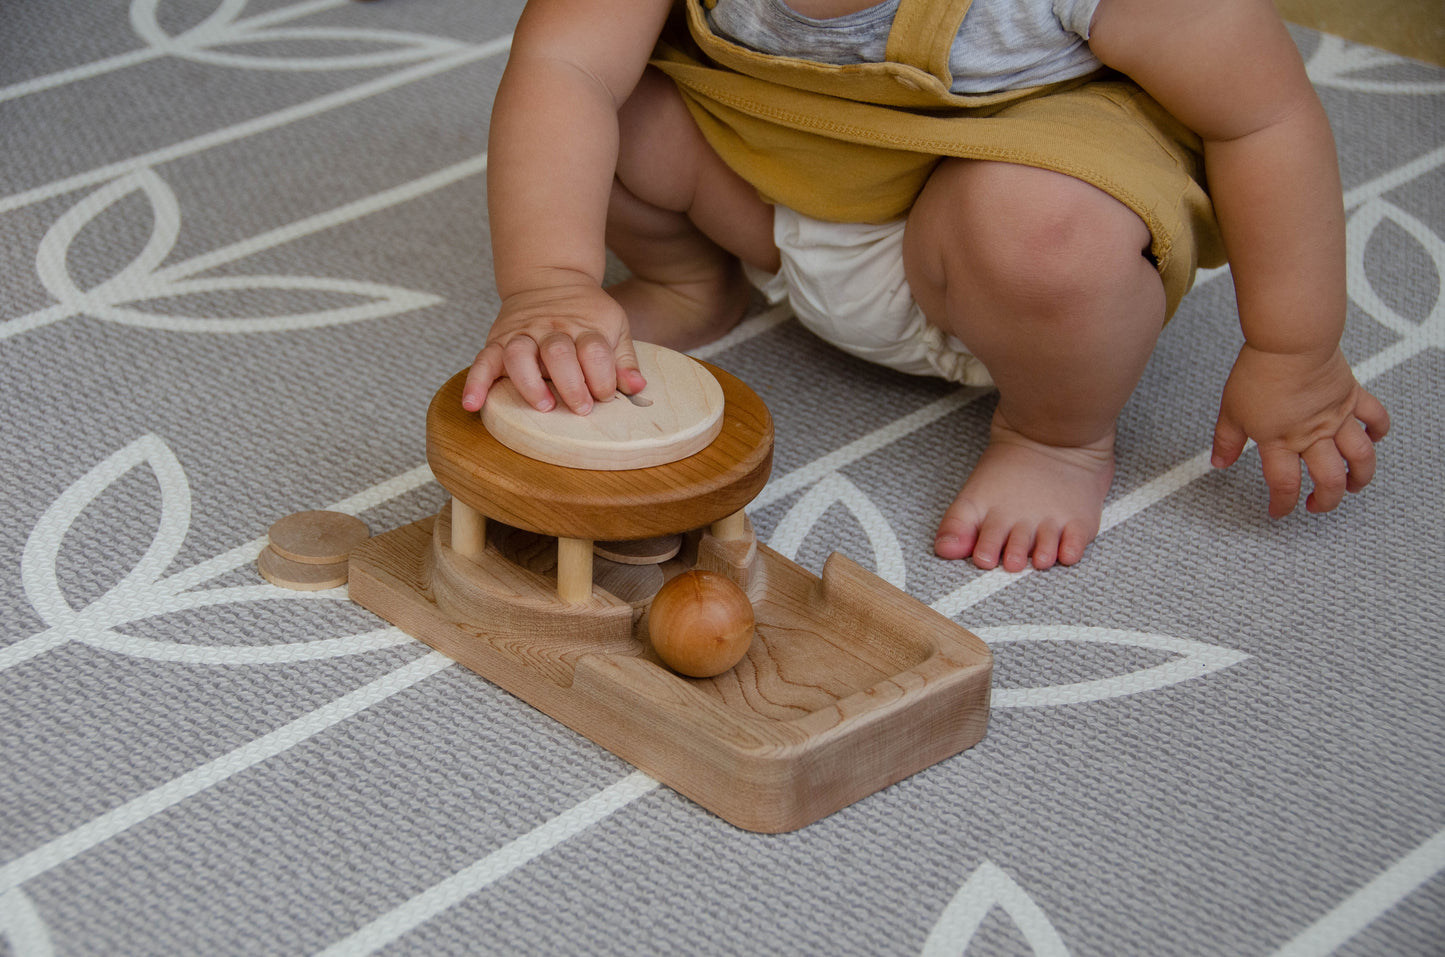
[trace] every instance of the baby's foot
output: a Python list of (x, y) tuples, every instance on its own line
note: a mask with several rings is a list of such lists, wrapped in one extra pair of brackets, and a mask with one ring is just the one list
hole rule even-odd
[(738, 265), (733, 263), (689, 281), (659, 282), (633, 276), (609, 287), (608, 292), (622, 305), (628, 316), (631, 336), (636, 340), (650, 342), (678, 350), (692, 349), (720, 338), (741, 320), (752, 301), (753, 289)]
[(975, 468), (941, 522), (934, 547), (940, 558), (957, 559), (971, 556), (975, 565), (986, 570), (1001, 565), (1007, 571), (1021, 571), (1031, 562), (1038, 569), (1077, 563), (1098, 533), (1104, 502), (1114, 471), (1113, 430), (1102, 440), (1082, 447), (1058, 447), (1041, 444), (1015, 431), (996, 411), (988, 445)]

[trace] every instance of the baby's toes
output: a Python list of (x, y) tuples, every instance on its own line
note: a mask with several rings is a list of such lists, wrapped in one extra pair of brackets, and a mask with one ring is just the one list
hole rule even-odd
[(1053, 521), (1046, 521), (1039, 528), (1035, 536), (1033, 554), (1033, 567), (1038, 570), (1045, 570), (1056, 564), (1059, 556), (1060, 542), (1062, 534), (1059, 524)]
[(975, 566), (987, 570), (997, 567), (1004, 558), (1005, 552), (1013, 531), (1012, 525), (993, 514), (986, 516), (980, 525), (972, 551), (972, 560)]
[(1092, 530), (1085, 523), (1071, 522), (1065, 525), (1059, 541), (1058, 562), (1066, 566), (1077, 564), (1082, 558), (1088, 545), (1096, 535), (1097, 525)]
[(935, 539), (935, 553), (941, 558), (955, 560), (967, 558), (974, 551), (982, 518), (970, 503), (955, 503), (947, 512), (941, 521)]
[(1031, 523), (1019, 522), (1011, 528), (1003, 553), (1002, 564), (1005, 570), (1011, 572), (1019, 572), (1028, 567), (1035, 540), (1035, 528)]

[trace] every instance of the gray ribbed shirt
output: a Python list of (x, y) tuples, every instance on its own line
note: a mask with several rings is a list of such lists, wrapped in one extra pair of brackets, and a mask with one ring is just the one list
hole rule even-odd
[[(954, 93), (981, 93), (1020, 88), (1075, 78), (1101, 67), (1086, 43), (1093, 14), (1099, 0), (973, 0), (953, 46), (950, 62)], [(883, 61), (890, 27), (900, 0), (888, 0), (848, 15), (820, 20), (798, 14), (783, 0), (720, 0), (709, 14), (710, 27), (721, 36), (765, 53), (839, 64)]]

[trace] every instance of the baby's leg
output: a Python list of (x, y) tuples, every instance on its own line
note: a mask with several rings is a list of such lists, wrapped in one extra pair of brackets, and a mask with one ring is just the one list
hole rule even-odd
[(772, 238), (772, 210), (747, 183), (729, 169), (705, 141), (671, 81), (650, 67), (619, 113), (620, 133), (618, 166), (608, 213), (607, 244), (633, 275), (609, 290), (627, 311), (633, 337), (685, 349), (716, 339), (740, 320), (751, 300), (751, 289), (740, 268), (739, 259), (769, 271), (778, 269), (778, 254)]
[(939, 526), (935, 549), (944, 558), (972, 557), (977, 566), (1012, 570), (1076, 563), (1098, 532), (1104, 500), (1113, 474), (1115, 421), (1142, 374), (1165, 318), (1165, 297), (1160, 277), (1145, 255), (1151, 236), (1140, 217), (1094, 186), (1056, 173), (1012, 164), (948, 160), (935, 171), (910, 215), (905, 236), (905, 266), (914, 295), (929, 320), (959, 338), (988, 368), (1000, 390), (989, 445)]

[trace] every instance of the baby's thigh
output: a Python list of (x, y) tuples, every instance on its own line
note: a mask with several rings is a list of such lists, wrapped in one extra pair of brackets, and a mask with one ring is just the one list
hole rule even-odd
[(1017, 290), (1021, 294), (1047, 296), (1055, 290), (1064, 295), (1078, 295), (1082, 287), (1109, 283), (1122, 274), (1137, 275), (1140, 256), (1146, 255), (1152, 238), (1143, 220), (1120, 201), (1088, 183), (1051, 170), (1003, 162), (944, 159), (934, 171), (910, 213), (904, 239), (904, 262), (909, 281), (926, 312), (931, 312), (927, 299), (942, 296), (945, 286), (955, 283)]
[(777, 252), (772, 237), (772, 212), (754, 188), (723, 162), (698, 127), (672, 80), (651, 66), (619, 111), (619, 141), (616, 180), (634, 197), (658, 209), (684, 214), (707, 236), (745, 261), (769, 269), (776, 269)]

